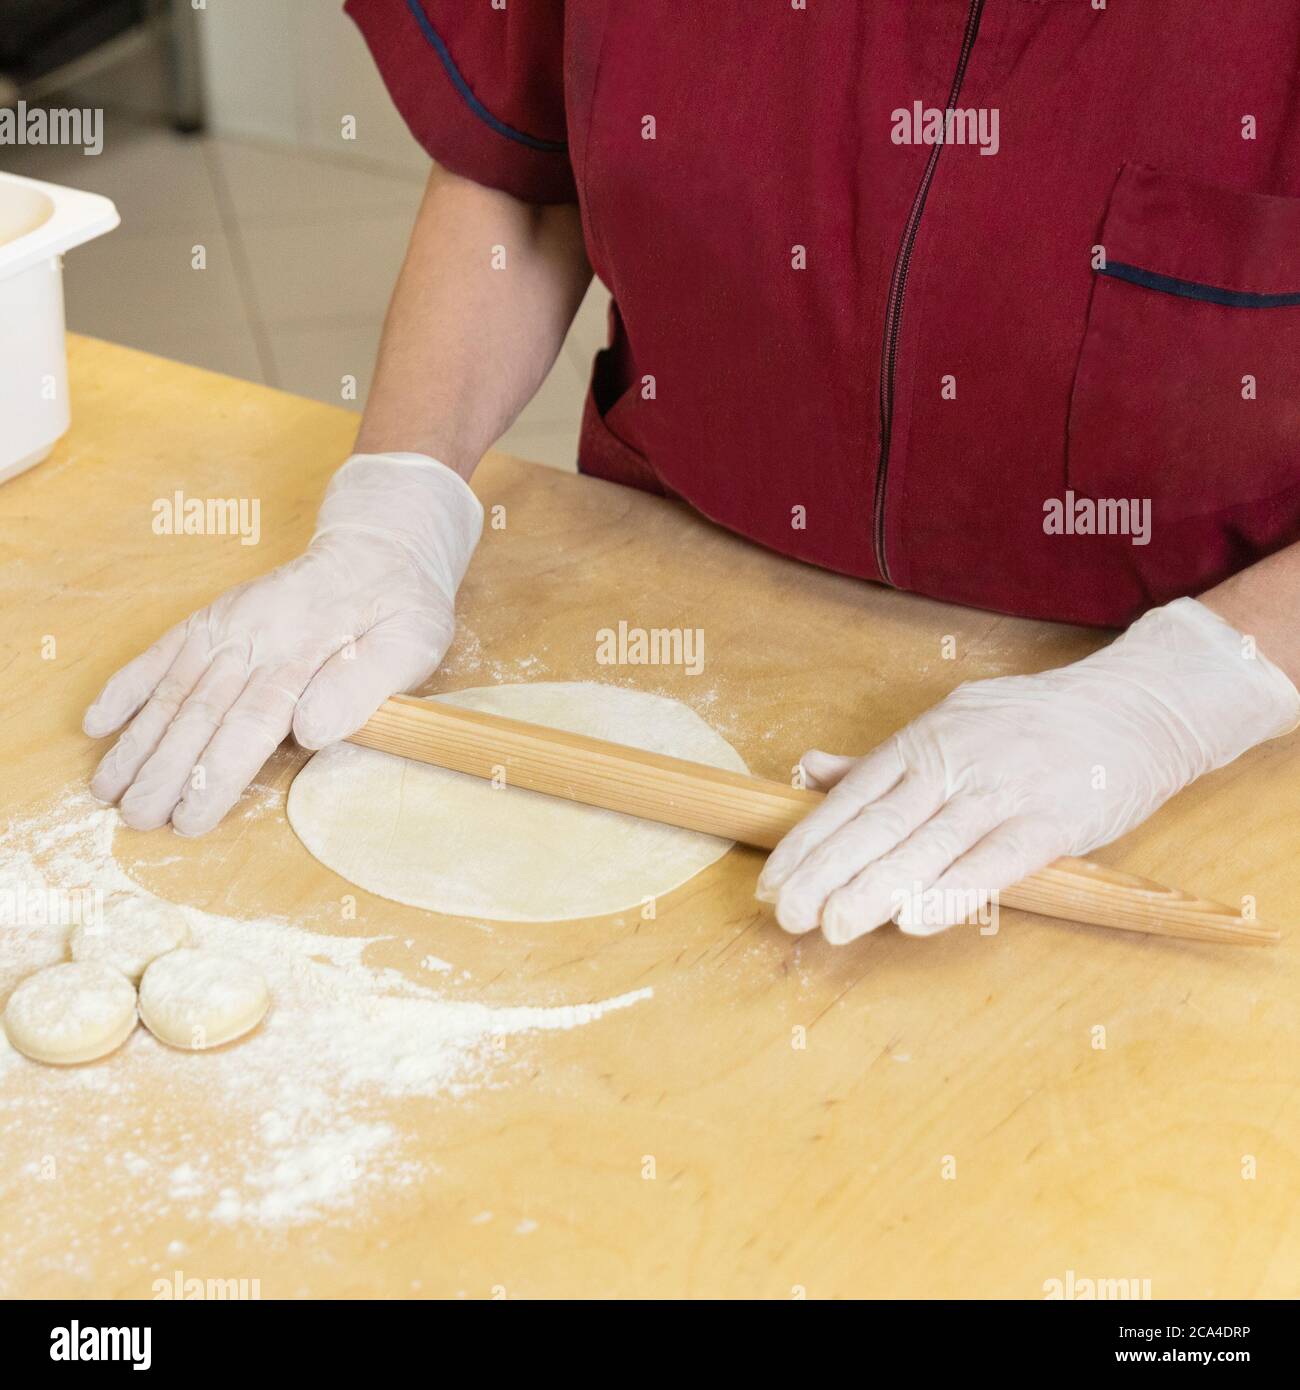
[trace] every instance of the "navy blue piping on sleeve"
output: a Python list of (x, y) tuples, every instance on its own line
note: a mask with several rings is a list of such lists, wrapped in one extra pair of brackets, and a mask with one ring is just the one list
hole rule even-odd
[(1121, 262), (1111, 261), (1106, 266), (1098, 268), (1098, 272), (1132, 283), (1141, 287), (1182, 297), (1230, 307), (1253, 308), (1300, 307), (1300, 293), (1283, 293), (1271, 294), (1235, 291), (1166, 276)]
[(567, 142), (545, 140), (515, 129), (497, 118), (476, 97), (456, 65), (445, 43), (425, 13), (420, 0), (406, 0), (407, 6), (424, 36), (436, 52), (451, 82), (473, 113), (498, 134), (533, 149), (545, 152), (560, 153), (567, 151)]

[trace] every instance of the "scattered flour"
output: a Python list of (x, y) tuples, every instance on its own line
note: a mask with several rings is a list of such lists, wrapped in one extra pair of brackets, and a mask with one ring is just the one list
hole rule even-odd
[(477, 675), (494, 684), (504, 684), (535, 677), (546, 672), (549, 667), (543, 656), (533, 654), (511, 660), (489, 659), (484, 644), (476, 632), (462, 620), (458, 625), (456, 640), (439, 667), (439, 677)]
[[(0, 1043), (0, 1295), (19, 1292), (19, 1268), (51, 1262), (49, 1229), (67, 1230), (66, 1193), (52, 1171), (89, 1186), (87, 1226), (59, 1247), (59, 1269), (85, 1274), (91, 1267), (98, 1222), (158, 1223), (181, 1220), (281, 1228), (356, 1212), (375, 1196), (400, 1192), (435, 1171), (432, 1159), (405, 1141), (392, 1103), (412, 1097), (455, 1098), (496, 1079), (510, 1061), (502, 1037), (578, 1027), (652, 996), (649, 987), (589, 1005), (497, 1007), (450, 997), (393, 969), (368, 967), (362, 958), (373, 939), (322, 934), (281, 919), (242, 920), (176, 904), (194, 945), (231, 951), (258, 969), (270, 985), (273, 1007), (257, 1033), (223, 1050), (189, 1055), (166, 1047), (139, 1027), (120, 1050), (96, 1065), (65, 1069), (40, 1066)], [(122, 894), (155, 911), (161, 900), (134, 882), (112, 852), (117, 813), (74, 791), (40, 814), (8, 825), (0, 839), (0, 899), (20, 903), (96, 891), (115, 901)], [(44, 966), (66, 959), (71, 928), (11, 916), (0, 928), (0, 1003), (19, 981)], [(445, 963), (428, 957), (424, 969), (440, 971)]]

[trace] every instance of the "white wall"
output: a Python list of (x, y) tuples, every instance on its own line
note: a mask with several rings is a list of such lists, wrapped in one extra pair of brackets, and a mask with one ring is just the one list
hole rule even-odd
[[(199, 46), (209, 128), (215, 133), (269, 142), (304, 151), (317, 151), (423, 176), (430, 164), (393, 106), (357, 28), (343, 13), (341, 0), (202, 0), (203, 8), (191, 11)], [(77, 102), (166, 119), (171, 115), (170, 91), (161, 47), (151, 47), (99, 74), (79, 80), (69, 93)], [(344, 114), (356, 117), (356, 140), (343, 140), (341, 122)], [(177, 8), (190, 13), (193, 0), (171, 0)]]
[[(357, 28), (343, 13), (341, 0), (206, 0), (205, 8), (196, 14), (209, 123), (214, 133), (254, 138), (424, 173), (429, 160), (410, 135), (391, 102)], [(356, 117), (356, 140), (342, 139), (342, 119), (346, 114)]]

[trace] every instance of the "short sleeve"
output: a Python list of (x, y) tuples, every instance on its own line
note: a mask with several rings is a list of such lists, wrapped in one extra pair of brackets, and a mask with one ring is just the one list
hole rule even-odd
[(564, 0), (512, 0), (501, 9), (483, 0), (347, 0), (344, 8), (362, 32), (392, 98), (416, 139), (435, 161), (454, 173), (535, 204), (576, 201), (566, 133), (563, 73)]

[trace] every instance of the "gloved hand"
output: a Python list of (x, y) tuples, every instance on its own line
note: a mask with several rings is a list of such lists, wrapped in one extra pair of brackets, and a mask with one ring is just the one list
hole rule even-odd
[(1237, 631), (1195, 599), (1181, 599), (1147, 613), (1110, 646), (1077, 663), (1045, 673), (968, 682), (864, 758), (839, 757), (815, 750), (801, 761), (811, 784), (831, 788), (824, 803), (803, 819), (773, 851), (759, 879), (758, 898), (775, 904), (778, 921), (788, 932), (805, 933), (820, 925), (827, 941), (844, 943), (893, 919), (909, 934), (929, 935), (984, 908), (992, 892), (1012, 885), (1061, 855), (1081, 855), (1127, 832), (1195, 778), (1230, 762), (1255, 744), (1289, 731), (1300, 723), (1300, 695), (1287, 676), (1261, 655), (1247, 656)]
[(304, 554), (266, 575), (232, 589), (178, 625), (112, 677), (84, 717), (84, 731), (98, 738), (132, 722), (99, 764), (90, 788), (101, 801), (120, 802), (123, 820), (136, 829), (158, 828), (169, 820), (182, 835), (201, 835), (221, 819), (291, 728), (300, 745), (316, 750), (357, 730), (389, 695), (415, 687), (436, 669), (453, 637), (455, 595), (482, 529), (483, 508), (463, 479), (439, 462), (420, 454), (353, 455), (335, 475), (326, 491), (311, 544)]

